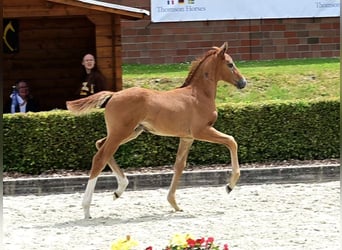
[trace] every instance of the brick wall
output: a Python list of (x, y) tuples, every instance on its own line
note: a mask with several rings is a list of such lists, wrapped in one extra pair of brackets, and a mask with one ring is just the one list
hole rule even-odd
[[(228, 41), (230, 49), (230, 55), (236, 60), (260, 60), (294, 58), (331, 57), (340, 57), (340, 20), (338, 16), (333, 18), (311, 18), (289, 19), (239, 20), (162, 23), (151, 23), (149, 17), (139, 21), (122, 21), (123, 63), (141, 63), (145, 64), (166, 63), (176, 63), (190, 61), (199, 56), (213, 46), (220, 46), (224, 41)], [(139, 1), (140, 7), (132, 0), (124, 1), (115, 1), (116, 3), (150, 10), (150, 0)]]

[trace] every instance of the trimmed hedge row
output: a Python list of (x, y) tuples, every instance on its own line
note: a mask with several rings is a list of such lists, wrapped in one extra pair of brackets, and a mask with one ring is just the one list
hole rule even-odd
[[(239, 145), (239, 159), (241, 163), (296, 159), (302, 160), (309, 159), (323, 159), (339, 157), (339, 108), (340, 104), (339, 99), (328, 99), (330, 100), (261, 103), (242, 105), (224, 105), (218, 107), (219, 116), (215, 126), (218, 130), (234, 136)], [(4, 132), (3, 153), (4, 171), (15, 171), (34, 174), (53, 169), (90, 169), (92, 158), (96, 151), (94, 144), (96, 140), (106, 136), (106, 132), (102, 109), (83, 116), (75, 116), (67, 111), (55, 111), (12, 115), (8, 114), (3, 114), (3, 128)], [(157, 166), (173, 164), (178, 146), (178, 138), (156, 136), (144, 132), (139, 138), (121, 146), (115, 156), (116, 160), (123, 168), (128, 167)], [(229, 152), (224, 146), (196, 141), (191, 149), (188, 161), (191, 165), (200, 164), (230, 163), (230, 158)]]

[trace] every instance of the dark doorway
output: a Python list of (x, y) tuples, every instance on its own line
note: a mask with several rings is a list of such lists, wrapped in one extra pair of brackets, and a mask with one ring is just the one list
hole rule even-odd
[(11, 90), (11, 86), (19, 79), (24, 79), (28, 81), (31, 87), (31, 91), (35, 98), (38, 99), (42, 110), (61, 109), (65, 109), (65, 101), (73, 98), (80, 83), (81, 61), (84, 54), (89, 53), (95, 54), (95, 25), (85, 17), (62, 17), (60, 18), (28, 18), (18, 19), (19, 37), (18, 45), (20, 49), (17, 53), (8, 54), (4, 54), (4, 101), (6, 102), (9, 97)]

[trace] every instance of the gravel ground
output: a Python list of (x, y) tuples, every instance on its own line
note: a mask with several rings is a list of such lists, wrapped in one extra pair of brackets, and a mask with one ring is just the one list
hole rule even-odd
[(230, 250), (244, 249), (248, 250), (259, 249), (284, 249), (336, 250), (340, 249), (340, 222), (339, 218), (340, 206), (340, 182), (327, 182), (326, 183), (292, 184), (274, 184), (237, 186), (231, 194), (227, 195), (223, 187), (200, 187), (179, 189), (177, 193), (178, 202), (185, 211), (174, 213), (166, 201), (167, 189), (161, 189), (125, 192), (121, 198), (113, 202), (112, 193), (106, 192), (94, 194), (91, 212), (93, 219), (89, 220), (83, 220), (83, 212), (80, 206), (83, 194), (81, 193), (39, 196), (7, 196), (3, 197), (4, 237), (5, 250), (45, 250), (49, 249), (58, 250), (80, 249), (84, 250), (109, 249), (112, 242), (117, 239), (129, 235), (140, 243), (137, 249), (144, 249), (152, 244), (154, 250), (161, 250), (175, 233), (189, 233), (196, 237), (203, 237), (213, 236), (216, 242), (222, 245), (227, 242)]

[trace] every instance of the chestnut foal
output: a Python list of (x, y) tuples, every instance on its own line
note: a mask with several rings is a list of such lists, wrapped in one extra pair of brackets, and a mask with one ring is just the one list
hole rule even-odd
[(217, 118), (215, 100), (217, 84), (220, 80), (230, 83), (241, 89), (245, 87), (247, 82), (236, 67), (232, 59), (227, 53), (228, 46), (225, 42), (220, 48), (216, 47), (210, 50), (200, 59), (193, 62), (189, 73), (184, 83), (181, 87), (168, 91), (158, 91), (134, 87), (117, 92), (103, 91), (82, 99), (67, 102), (67, 107), (72, 113), (81, 114), (95, 108), (105, 107), (105, 120), (107, 128), (107, 137), (101, 139), (96, 142), (98, 152), (94, 155), (89, 178), (82, 204), (84, 211), (85, 218), (90, 218), (90, 205), (98, 176), (104, 168), (108, 164), (117, 178), (118, 187), (114, 194), (114, 199), (120, 197), (128, 185), (128, 179), (116, 163), (113, 157), (119, 146), (139, 136), (144, 130), (157, 135), (179, 137), (180, 141), (174, 167), (174, 173), (167, 197), (168, 202), (177, 211), (181, 210), (177, 204), (175, 195), (179, 180), (185, 167), (190, 148), (194, 140), (206, 141), (225, 145), (230, 151), (232, 167), (232, 172), (229, 184), (225, 185), (228, 193), (234, 188), (240, 176), (240, 172), (237, 151), (237, 144), (233, 137), (217, 131), (213, 126)]

